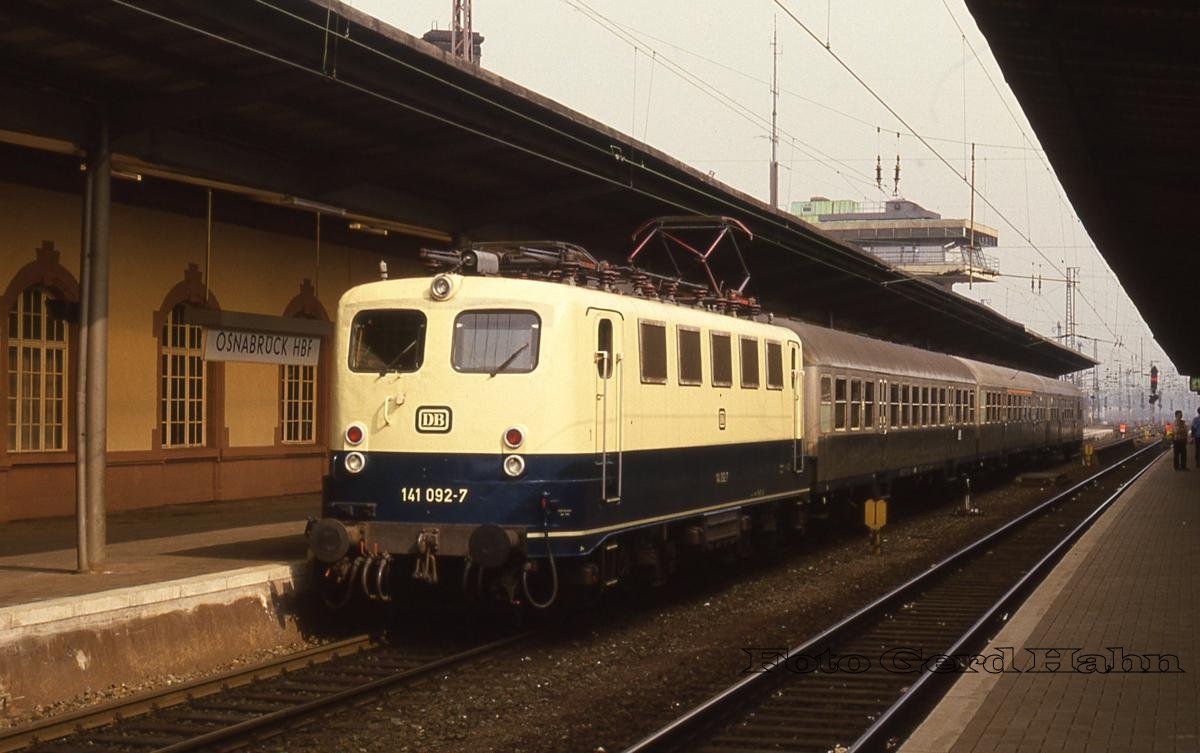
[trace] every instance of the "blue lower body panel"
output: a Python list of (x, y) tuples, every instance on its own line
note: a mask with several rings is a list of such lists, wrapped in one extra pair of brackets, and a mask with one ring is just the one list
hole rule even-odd
[[(427, 527), (495, 525), (528, 533), (530, 556), (544, 555), (543, 528), (547, 528), (556, 556), (585, 556), (609, 536), (640, 527), (650, 526), (716, 509), (800, 496), (809, 486), (807, 475), (793, 471), (793, 442), (786, 441), (625, 452), (618, 458), (611, 453), (602, 479), (601, 457), (595, 454), (525, 455), (526, 469), (519, 478), (507, 478), (502, 468), (503, 454), (438, 454), (367, 452), (363, 471), (350, 475), (343, 466), (344, 453), (333, 452), (322, 513), (327, 517), (370, 520), (372, 524), (396, 523)], [(619, 500), (605, 500), (616, 495), (619, 475)], [(609, 494), (601, 493), (606, 480)]]

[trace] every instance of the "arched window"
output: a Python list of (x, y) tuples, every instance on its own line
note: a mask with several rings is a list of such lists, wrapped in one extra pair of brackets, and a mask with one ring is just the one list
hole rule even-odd
[[(327, 343), (322, 343), (319, 365), (285, 364), (280, 367), (280, 423), (277, 442), (287, 445), (315, 445), (324, 428), (322, 389), (326, 380), (325, 367), (328, 356), (326, 349)], [(327, 312), (316, 296), (314, 287), (310, 279), (303, 279), (298, 293), (285, 308), (283, 316), (321, 321), (329, 321)]]
[(52, 315), (49, 305), (55, 297), (50, 290), (36, 285), (17, 295), (8, 313), (7, 362), (8, 387), (7, 392), (8, 438), (7, 446), (10, 452), (49, 452), (66, 450), (68, 446), (67, 416), (69, 374), (68, 370), (69, 326), (65, 321)]
[(203, 327), (187, 323), (185, 311), (188, 304), (181, 303), (174, 306), (163, 320), (159, 342), (160, 358), (160, 435), (162, 448), (198, 447), (206, 445), (206, 387), (207, 365), (203, 357)]

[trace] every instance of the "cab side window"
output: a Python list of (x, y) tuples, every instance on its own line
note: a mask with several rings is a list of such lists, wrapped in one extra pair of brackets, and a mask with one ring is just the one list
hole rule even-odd
[(610, 319), (601, 319), (598, 324), (597, 332), (596, 365), (598, 376), (604, 379), (610, 378), (613, 372), (613, 327)]
[(699, 330), (680, 327), (677, 330), (679, 360), (678, 367), (678, 374), (679, 384), (696, 386), (702, 384), (701, 336)]
[(639, 325), (641, 379), (642, 383), (659, 384), (666, 384), (667, 378), (667, 359), (666, 326), (661, 323), (641, 321)]
[(717, 387), (730, 387), (732, 383), (732, 357), (731, 352), (732, 344), (730, 335), (715, 332), (710, 334), (710, 343), (712, 355), (712, 386)]

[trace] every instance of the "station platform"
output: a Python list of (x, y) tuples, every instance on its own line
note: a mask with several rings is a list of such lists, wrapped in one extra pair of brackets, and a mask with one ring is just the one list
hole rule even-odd
[(304, 530), (307, 516), (319, 514), (319, 494), (169, 506), (114, 513), (108, 517), (107, 561), (101, 572), (76, 574), (75, 518), (37, 519), (0, 523), (0, 713), (20, 714), (60, 701), (149, 677), (183, 673), (230, 660), (249, 652), (296, 641), (305, 632), (298, 609), (307, 569)]
[(965, 673), (900, 749), (902, 753), (1002, 753), (1010, 751), (1200, 751), (1200, 470), (1174, 471), (1169, 450), (1092, 526), (994, 638), (982, 655), (1013, 657), (993, 663), (993, 670)]

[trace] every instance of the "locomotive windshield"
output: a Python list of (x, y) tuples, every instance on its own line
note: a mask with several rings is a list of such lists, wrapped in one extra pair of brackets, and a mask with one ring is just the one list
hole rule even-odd
[(389, 372), (415, 372), (421, 367), (424, 353), (426, 325), (426, 317), (422, 312), (414, 310), (386, 309), (362, 311), (354, 317), (351, 330), (349, 354), (349, 366), (352, 371), (383, 374)]
[(456, 371), (468, 373), (486, 373), (493, 376), (499, 373), (529, 373), (537, 366), (540, 343), (540, 320), (535, 313), (528, 311), (477, 310), (463, 312), (455, 319), (452, 349), (452, 365)]

